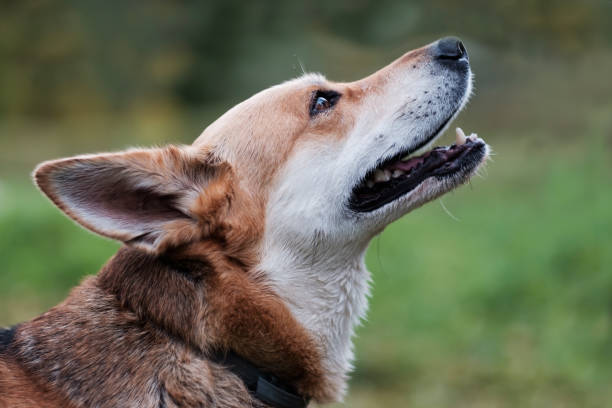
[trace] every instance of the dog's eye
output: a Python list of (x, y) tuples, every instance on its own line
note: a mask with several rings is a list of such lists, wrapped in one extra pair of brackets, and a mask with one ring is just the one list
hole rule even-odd
[(317, 111), (321, 111), (329, 108), (331, 105), (330, 101), (323, 97), (318, 97), (315, 103), (313, 110)]
[(335, 105), (340, 97), (340, 94), (334, 91), (327, 91), (319, 90), (315, 92), (314, 91), (310, 108), (310, 116), (312, 117), (320, 113), (330, 109)]

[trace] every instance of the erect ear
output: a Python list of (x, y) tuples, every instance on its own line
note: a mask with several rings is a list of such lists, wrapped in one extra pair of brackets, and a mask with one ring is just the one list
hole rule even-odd
[(232, 195), (232, 172), (229, 164), (214, 159), (211, 154), (201, 153), (190, 147), (169, 146), (157, 149), (137, 149), (124, 152), (81, 156), (42, 163), (34, 172), (34, 179), (39, 188), (68, 216), (86, 228), (103, 236), (119, 240), (155, 253), (198, 239), (207, 234), (229, 205)]

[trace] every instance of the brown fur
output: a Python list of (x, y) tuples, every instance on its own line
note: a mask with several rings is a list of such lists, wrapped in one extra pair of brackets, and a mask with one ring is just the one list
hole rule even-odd
[[(25, 390), (43, 384), (58, 392), (54, 396), (59, 402), (62, 395), (77, 406), (129, 406), (138, 400), (138, 406), (225, 407), (257, 406), (237, 377), (207, 360), (207, 351), (218, 348), (231, 349), (263, 367), (274, 367), (273, 372), (301, 391), (320, 398), (325, 397), (321, 381), (315, 346), (277, 297), (244, 274), (241, 268), (217, 259), (194, 259), (169, 256), (161, 259), (130, 248), (122, 248), (97, 277), (88, 278), (61, 304), (38, 318), (19, 326), (15, 339), (9, 348), (12, 358), (5, 363), (4, 370), (12, 373), (10, 377), (3, 376), (3, 392), (0, 401), (8, 405), (20, 399)], [(28, 398), (48, 402), (50, 393), (41, 390)], [(45, 402), (49, 407), (66, 405)], [(13, 371), (18, 365), (24, 368)]]
[(8, 356), (3, 356), (0, 360), (0, 408), (30, 408), (34, 407), (43, 408), (55, 408), (60, 407), (71, 408), (75, 407), (70, 402), (63, 398), (57, 393), (50, 390), (44, 382), (35, 382), (31, 376), (18, 364)]

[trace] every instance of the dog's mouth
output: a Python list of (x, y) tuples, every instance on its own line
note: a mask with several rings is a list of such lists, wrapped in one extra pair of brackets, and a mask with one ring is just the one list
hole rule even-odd
[(473, 135), (466, 137), (461, 130), (457, 129), (456, 143), (449, 146), (436, 147), (419, 156), (409, 156), (420, 147), (413, 148), (409, 151), (403, 151), (373, 168), (367, 172), (362, 182), (354, 187), (348, 206), (355, 212), (371, 212), (405, 195), (413, 190), (428, 178), (435, 177), (440, 180), (457, 176), (468, 175), (481, 163), (486, 154), (486, 145), (483, 140)]

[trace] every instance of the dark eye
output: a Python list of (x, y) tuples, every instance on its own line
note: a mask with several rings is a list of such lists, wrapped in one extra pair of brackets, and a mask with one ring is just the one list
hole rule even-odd
[(315, 104), (313, 110), (316, 111), (321, 111), (327, 109), (331, 106), (331, 102), (324, 97), (320, 96), (320, 98), (319, 96), (315, 102)]
[(314, 91), (310, 108), (310, 116), (312, 117), (320, 113), (330, 109), (336, 104), (340, 97), (340, 94), (334, 91), (327, 91), (319, 90), (315, 92)]

